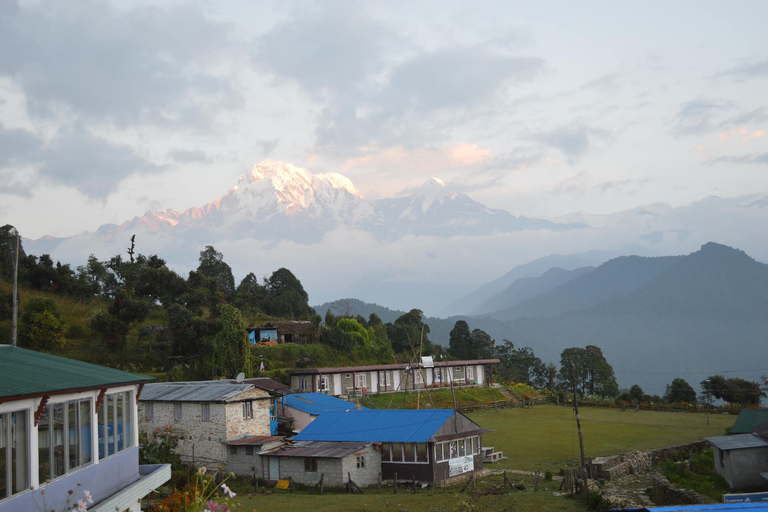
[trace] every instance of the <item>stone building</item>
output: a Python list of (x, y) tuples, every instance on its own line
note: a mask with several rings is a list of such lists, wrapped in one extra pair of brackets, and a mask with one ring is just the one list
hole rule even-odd
[(291, 388), (299, 392), (320, 392), (336, 396), (349, 396), (393, 392), (397, 391), (456, 386), (486, 386), (492, 379), (492, 364), (499, 363), (499, 359), (480, 359), (478, 360), (444, 361), (412, 365), (406, 363), (362, 366), (325, 368), (307, 368), (288, 370), (291, 380)]
[(184, 461), (199, 465), (227, 465), (228, 441), (251, 436), (270, 436), (270, 393), (251, 384), (222, 381), (203, 381), (198, 382), (159, 383), (146, 385), (139, 401), (138, 427), (152, 437), (158, 431), (170, 426), (178, 438), (177, 451)]
[(751, 433), (706, 438), (713, 445), (715, 471), (727, 481), (732, 490), (745, 491), (768, 491), (768, 437), (768, 422), (753, 428)]
[(269, 479), (268, 469), (260, 456), (260, 452), (274, 448), (283, 444), (284, 436), (250, 436), (227, 442), (227, 469), (239, 476)]
[(171, 478), (170, 464), (140, 465), (139, 460), (136, 399), (150, 378), (122, 371), (6, 345), (0, 345), (0, 512), (40, 511), (45, 492), (45, 503), (58, 507), (69, 499), (77, 507), (77, 500), (86, 500), (85, 491), (89, 492), (93, 502), (87, 505), (92, 512), (115, 511), (140, 512), (142, 498)]
[(260, 454), (264, 478), (271, 481), (290, 478), (294, 482), (306, 485), (316, 485), (322, 476), (324, 485), (337, 487), (345, 484), (350, 477), (359, 487), (372, 485), (378, 482), (378, 475), (381, 469), (381, 457), (379, 447), (370, 442), (305, 442), (282, 445)]

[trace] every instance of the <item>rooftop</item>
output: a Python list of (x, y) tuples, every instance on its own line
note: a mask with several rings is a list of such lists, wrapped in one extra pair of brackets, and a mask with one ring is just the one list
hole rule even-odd
[(359, 442), (395, 442), (418, 443), (428, 442), (453, 415), (454, 411), (450, 409), (438, 409), (404, 410), (351, 410), (347, 412), (330, 411), (322, 413), (294, 438), (295, 441), (336, 441)]
[(268, 451), (268, 456), (287, 457), (305, 457), (328, 458), (341, 458), (354, 453), (372, 444), (369, 442), (323, 442), (305, 441), (292, 444), (286, 444), (274, 449)]
[(730, 431), (731, 434), (742, 434), (749, 433), (754, 428), (760, 425), (768, 422), (768, 410), (764, 409), (742, 409), (739, 414), (733, 426)]
[[(332, 411), (344, 411), (356, 409), (357, 404), (342, 400), (338, 398), (321, 393), (301, 393), (288, 395), (282, 398), (278, 399), (278, 404), (284, 401), (285, 405), (306, 413), (313, 415), (318, 415), (323, 412)], [(361, 409), (367, 410), (367, 408), (361, 406)]]
[(0, 345), (0, 400), (7, 398), (21, 398), (65, 393), (128, 384), (145, 383), (155, 379), (144, 376), (93, 364), (7, 345)]
[(254, 385), (233, 383), (223, 380), (221, 381), (177, 382), (154, 383), (146, 385), (140, 397), (140, 401), (199, 402), (224, 402), (230, 400), (247, 391), (254, 389)]
[(768, 442), (756, 435), (749, 433), (751, 434), (742, 434), (707, 438), (708, 441), (721, 450), (731, 450), (768, 447)]

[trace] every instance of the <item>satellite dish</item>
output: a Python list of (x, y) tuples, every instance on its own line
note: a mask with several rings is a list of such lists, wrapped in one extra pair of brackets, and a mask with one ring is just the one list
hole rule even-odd
[(245, 375), (243, 372), (239, 372), (235, 379), (237, 383), (242, 383), (245, 377)]

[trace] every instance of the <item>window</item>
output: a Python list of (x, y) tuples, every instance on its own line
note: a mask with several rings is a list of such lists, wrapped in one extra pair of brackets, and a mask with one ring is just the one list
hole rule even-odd
[(253, 417), (252, 410), (252, 403), (249, 401), (245, 401), (247, 402), (243, 402), (243, 418), (245, 419), (249, 419)]
[(0, 500), (29, 489), (29, 462), (28, 458), (29, 434), (28, 411), (19, 411), (0, 414)]
[(424, 463), (428, 462), (428, 444), (416, 444), (416, 463)]
[(238, 450), (236, 445), (230, 445), (230, 454), (233, 455), (237, 455)]
[(154, 417), (154, 403), (150, 402), (146, 402), (144, 407), (145, 411), (145, 419), (148, 420), (152, 420)]
[(253, 446), (246, 446), (246, 455), (253, 455)]
[(406, 462), (415, 462), (414, 445), (409, 443), (404, 445), (404, 459), (402, 459)]
[(359, 468), (365, 468), (365, 456), (357, 456), (356, 459), (356, 467)]
[(75, 469), (91, 462), (92, 419), (90, 399), (47, 405), (44, 409), (38, 423), (38, 474), (40, 482), (61, 476)]
[(130, 447), (133, 443), (131, 429), (132, 395), (129, 391), (105, 395), (98, 413), (98, 438), (99, 458), (102, 459)]
[(470, 366), (466, 368), (466, 376), (467, 380), (474, 380), (474, 367)]
[(321, 376), (320, 384), (320, 388), (322, 392), (330, 391), (330, 387), (329, 378), (328, 376)]
[(367, 374), (363, 373), (359, 374), (356, 374), (356, 387), (360, 388), (367, 387)]
[(174, 403), (174, 418), (177, 422), (178, 421), (182, 420), (183, 415), (182, 414), (182, 404), (180, 403)]
[(304, 466), (305, 472), (317, 472), (318, 468), (317, 463), (317, 459), (315, 458), (304, 458)]
[(424, 377), (421, 369), (415, 369), (414, 372), (414, 379), (416, 384), (423, 384), (424, 380)]
[(393, 444), (392, 447), (392, 461), (398, 462), (402, 462), (403, 460), (403, 454), (402, 445), (400, 444)]
[(308, 387), (308, 378), (305, 376), (299, 376), (297, 380), (297, 385), (299, 390), (302, 391), (307, 391)]
[(722, 468), (725, 468), (724, 459), (724, 452), (723, 450), (718, 448), (719, 455), (720, 465)]
[(211, 421), (210, 412), (210, 404), (204, 403), (205, 404), (201, 404), (201, 411), (202, 421), (205, 422), (209, 422)]
[(457, 441), (451, 441), (450, 444), (450, 458), (452, 459), (458, 457), (458, 445)]
[(460, 439), (462, 440), (458, 440), (458, 444), (459, 454), (458, 452), (459, 457), (462, 457), (467, 455), (465, 443), (466, 439)]

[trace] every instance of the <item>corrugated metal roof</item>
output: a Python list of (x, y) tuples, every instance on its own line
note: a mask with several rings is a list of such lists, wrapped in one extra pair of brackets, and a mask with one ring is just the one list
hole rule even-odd
[(304, 441), (295, 443), (290, 445), (286, 444), (266, 452), (269, 456), (284, 457), (305, 457), (328, 458), (341, 458), (354, 453), (372, 444), (368, 442), (322, 442)]
[[(314, 393), (306, 393), (292, 394), (278, 399), (276, 403), (280, 404), (284, 401), (285, 405), (306, 413), (313, 415), (318, 415), (323, 412), (330, 411), (341, 411), (354, 410), (357, 404), (347, 401), (317, 392)], [(361, 406), (362, 411), (368, 409)]]
[(284, 440), (284, 436), (252, 436), (244, 438), (226, 441), (224, 444), (231, 445), (248, 445), (257, 446), (272, 442)]
[(724, 450), (730, 450), (754, 448), (768, 447), (768, 442), (756, 435), (749, 433), (751, 434), (742, 434), (707, 438), (708, 441), (718, 448)]
[(747, 510), (751, 512), (768, 511), (768, 504), (762, 503), (716, 503), (718, 504), (696, 505), (682, 505), (647, 508), (641, 508), (611, 509), (606, 512), (628, 512), (632, 511), (639, 512), (679, 512), (718, 511)]
[(7, 345), (0, 345), (0, 398), (39, 396), (50, 394), (59, 394), (75, 390), (90, 389), (124, 384), (149, 382), (155, 378), (135, 374), (102, 366)]
[[(395, 364), (389, 364), (362, 366), (340, 367), (313, 368), (286, 370), (286, 373), (293, 375), (312, 374), (344, 373), (387, 370), (404, 369), (412, 365), (409, 363), (399, 363)], [(434, 363), (434, 367), (449, 367), (484, 364), (492, 364), (499, 363), (500, 359), (477, 359), (478, 360), (443, 361)]]
[(359, 442), (405, 442), (416, 443), (429, 441), (442, 425), (453, 415), (454, 411), (449, 409), (426, 410), (354, 410), (347, 412), (324, 412), (301, 431), (294, 439), (298, 441), (336, 441)]
[(223, 402), (255, 387), (249, 384), (232, 384), (227, 381), (201, 381), (199, 382), (180, 382), (156, 383), (145, 385), (139, 401), (200, 402)]
[(731, 434), (741, 434), (748, 433), (755, 427), (768, 422), (768, 410), (764, 409), (743, 409), (740, 412), (733, 426), (730, 431)]

